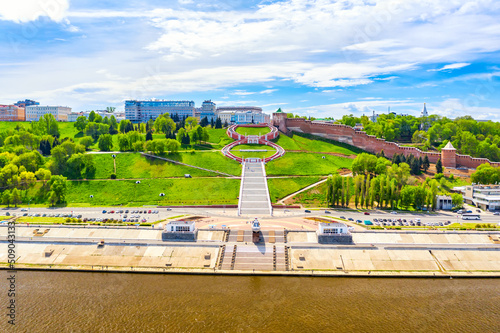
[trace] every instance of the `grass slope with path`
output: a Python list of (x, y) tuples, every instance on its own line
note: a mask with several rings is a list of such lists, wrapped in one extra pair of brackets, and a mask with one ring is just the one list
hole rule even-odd
[(320, 180), (320, 177), (289, 177), (285, 178), (268, 178), (268, 185), (270, 198), (272, 203), (276, 203), (278, 200), (283, 198), (291, 194)]
[(339, 169), (346, 168), (350, 168), (353, 160), (348, 158), (330, 155), (324, 155), (312, 153), (303, 153), (287, 152), (284, 156), (272, 161), (268, 162), (266, 166), (266, 172), (268, 176), (287, 175), (302, 175), (306, 176), (321, 175), (327, 175), (331, 174)]
[[(70, 206), (114, 206), (119, 205), (130, 206), (153, 205), (192, 205), (223, 204), (237, 204), (237, 197), (239, 193), (239, 180), (223, 178), (194, 178), (188, 179), (181, 178), (177, 179), (143, 179), (140, 184), (136, 184), (134, 180), (72, 181), (68, 183), (68, 188), (66, 199)], [(164, 193), (165, 197), (159, 197), (160, 193)]]
[(334, 153), (349, 155), (356, 155), (363, 151), (362, 150), (342, 143), (303, 133), (299, 134), (295, 133), (290, 137), (280, 133), (279, 137), (273, 141), (287, 151), (294, 151)]

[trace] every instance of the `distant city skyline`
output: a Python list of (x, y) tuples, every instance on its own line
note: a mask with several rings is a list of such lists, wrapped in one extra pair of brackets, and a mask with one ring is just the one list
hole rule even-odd
[(306, 116), (338, 118), (345, 114), (366, 115), (386, 113), (389, 106), (393, 112), (419, 116), (425, 102), (428, 113), (451, 117), (470, 115), (477, 119), (500, 120), (500, 2), (491, 0), (463, 0), (441, 3), (429, 0), (331, 1), (321, 0), (259, 1), (158, 0), (113, 2), (91, 0), (73, 1), (18, 0), (0, 3), (0, 71), (2, 77), (0, 104), (11, 104), (20, 100), (33, 99), (44, 105), (68, 105), (75, 111), (114, 107), (123, 112), (125, 100), (142, 100), (156, 98), (170, 100), (193, 100), (198, 107), (208, 98), (219, 106), (238, 105), (256, 105), (268, 114), (278, 109)]

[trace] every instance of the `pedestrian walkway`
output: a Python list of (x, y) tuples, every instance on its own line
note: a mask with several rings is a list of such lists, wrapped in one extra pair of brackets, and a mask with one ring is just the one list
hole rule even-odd
[(247, 215), (259, 217), (272, 215), (272, 208), (269, 195), (264, 163), (261, 161), (254, 161), (250, 162), (244, 162), (241, 181), (239, 202), (238, 209), (238, 215)]

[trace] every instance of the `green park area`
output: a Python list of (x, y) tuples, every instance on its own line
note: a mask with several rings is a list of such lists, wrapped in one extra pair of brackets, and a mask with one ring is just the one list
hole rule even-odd
[(261, 159), (269, 157), (276, 153), (276, 149), (272, 147), (264, 145), (254, 144), (246, 144), (244, 145), (238, 145), (231, 149), (231, 153), (232, 153), (236, 156), (244, 158), (261, 158)]
[(279, 145), (284, 149), (288, 151), (301, 151), (306, 152), (329, 153), (336, 153), (350, 156), (359, 154), (363, 151), (355, 147), (342, 143), (316, 136), (303, 133), (299, 133), (293, 132), (292, 136), (288, 136), (281, 134), (274, 142)]
[[(2, 205), (7, 206), (39, 206), (186, 205), (237, 204), (241, 180), (219, 174), (219, 172), (237, 177), (241, 175), (241, 164), (222, 155), (220, 149), (234, 140), (227, 136), (225, 128), (200, 127), (193, 119), (179, 122), (164, 117), (146, 124), (132, 124), (128, 122), (89, 123), (79, 131), (73, 123), (55, 122), (55, 118), (33, 123), (0, 122), (0, 181)], [(471, 183), (470, 178), (445, 176), (441, 172), (428, 174), (426, 165), (411, 156), (398, 156), (391, 160), (369, 154), (349, 145), (303, 133), (295, 133), (289, 136), (282, 134), (274, 141), (286, 150), (285, 155), (265, 164), (271, 200), (275, 202), (331, 175), (328, 181), (298, 194), (293, 200), (309, 207), (321, 207), (368, 208), (381, 206), (386, 209), (420, 210), (424, 207), (432, 210), (432, 203), (427, 199), (439, 194), (449, 194), (453, 187)], [(274, 154), (276, 149), (263, 145), (238, 145), (230, 151), (237, 156), (264, 158)], [(237, 132), (249, 135), (265, 134), (270, 130), (266, 127), (240, 127)], [(477, 182), (484, 183), (491, 170), (478, 170)], [(144, 156), (143, 151), (168, 160)], [(106, 137), (108, 144), (103, 146), (101, 140)], [(111, 133), (100, 133), (101, 129)]]
[[(212, 205), (237, 204), (240, 180), (236, 179), (218, 178), (180, 178), (178, 179), (144, 179), (138, 184), (133, 180), (75, 181), (68, 182), (68, 188), (66, 199), (73, 206), (114, 206), (118, 205), (129, 206), (156, 205)], [(160, 196), (163, 192), (164, 196)]]
[(275, 203), (279, 200), (308, 186), (317, 182), (322, 179), (319, 177), (286, 177), (282, 178), (268, 178), (268, 185), (271, 202)]
[(259, 135), (261, 136), (266, 134), (270, 132), (270, 131), (269, 127), (265, 126), (266, 127), (237, 127), (236, 130), (237, 133), (247, 136), (250, 135)]

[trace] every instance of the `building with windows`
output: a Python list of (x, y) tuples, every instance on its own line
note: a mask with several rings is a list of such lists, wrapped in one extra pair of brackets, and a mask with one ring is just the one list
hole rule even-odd
[(235, 112), (231, 118), (231, 123), (234, 124), (255, 124), (266, 123), (266, 124), (270, 123), (270, 117), (268, 114), (260, 113), (256, 113), (249, 111), (245, 111), (247, 112)]
[(38, 105), (40, 103), (33, 100), (32, 100), (27, 99), (23, 101), (19, 101), (16, 103), (13, 104), (15, 105), (22, 108), (26, 108), (27, 106)]
[(207, 118), (208, 122), (215, 121), (216, 121), (217, 117), (216, 112), (216, 104), (210, 100), (207, 100), (203, 102), (201, 108), (196, 109), (196, 117), (197, 117), (199, 121), (205, 117)]
[(317, 233), (319, 243), (352, 243), (352, 236), (350, 232), (350, 228), (345, 224), (340, 222), (322, 223), (324, 222), (318, 224), (318, 228)]
[(455, 187), (454, 190), (463, 193), (464, 202), (475, 206), (480, 208), (484, 210), (500, 210), (500, 185), (470, 185), (466, 186), (460, 187)]
[(150, 119), (156, 120), (155, 119), (162, 114), (167, 113), (171, 116), (176, 114), (180, 117), (187, 116), (195, 116), (195, 105), (194, 101), (170, 101), (153, 99), (155, 100), (143, 101), (131, 100), (125, 101), (125, 118), (133, 122), (146, 122)]
[(23, 107), (19, 107), (15, 105), (0, 105), (0, 121), (25, 121), (25, 110)]
[(232, 113), (241, 112), (261, 113), (262, 113), (262, 108), (253, 106), (224, 106), (220, 107), (217, 107), (217, 113), (224, 112), (234, 112)]
[(184, 241), (196, 241), (198, 231), (196, 227), (195, 222), (191, 221), (171, 221), (166, 224), (163, 232), (162, 233), (162, 240), (175, 241), (175, 240)]
[(48, 106), (32, 105), (26, 107), (25, 111), (26, 115), (26, 121), (38, 121), (43, 115), (48, 114), (52, 114), (57, 121), (68, 121), (68, 117), (71, 112), (71, 108), (64, 106)]
[(437, 195), (436, 198), (436, 206), (438, 210), (452, 210), (453, 206), (452, 204), (452, 200), (451, 196), (441, 195)]

